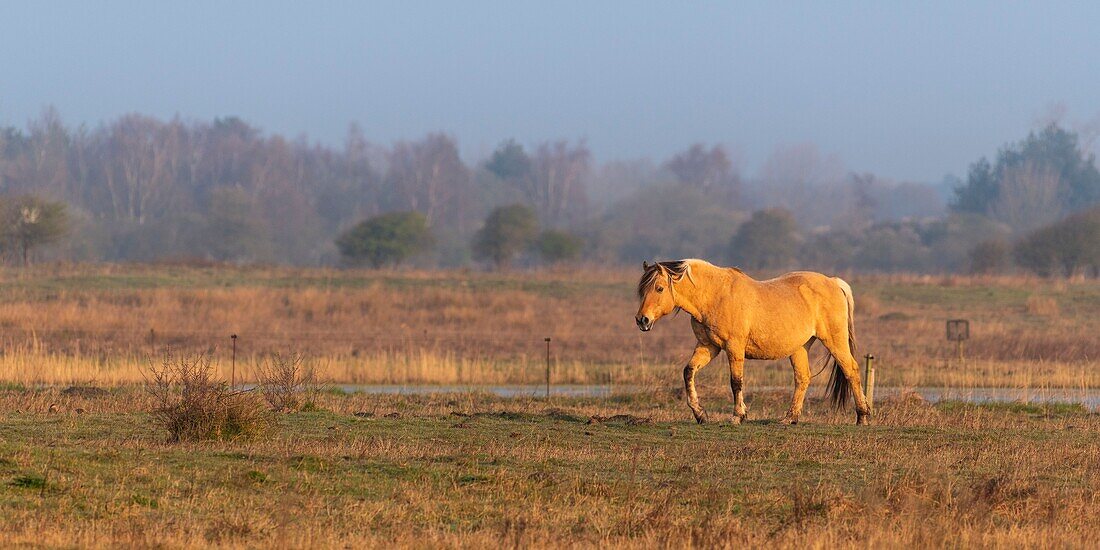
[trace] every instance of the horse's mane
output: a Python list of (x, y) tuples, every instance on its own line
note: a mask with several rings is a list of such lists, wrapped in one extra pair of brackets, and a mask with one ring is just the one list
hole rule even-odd
[(677, 260), (671, 261), (657, 262), (647, 267), (638, 284), (637, 293), (639, 298), (643, 297), (647, 288), (654, 283), (657, 278), (663, 274), (667, 274), (672, 279), (678, 279), (686, 275), (690, 268), (689, 260)]

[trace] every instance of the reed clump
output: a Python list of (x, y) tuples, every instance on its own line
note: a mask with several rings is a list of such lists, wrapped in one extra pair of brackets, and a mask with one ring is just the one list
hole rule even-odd
[(274, 412), (290, 412), (316, 408), (316, 395), (319, 389), (316, 385), (315, 373), (312, 367), (306, 365), (304, 356), (297, 354), (284, 355), (277, 352), (271, 354), (258, 368), (259, 383), (258, 387), (264, 399)]

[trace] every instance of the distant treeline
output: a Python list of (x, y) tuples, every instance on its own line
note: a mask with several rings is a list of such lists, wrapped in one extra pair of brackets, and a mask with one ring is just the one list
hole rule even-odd
[[(236, 117), (196, 122), (128, 114), (96, 128), (66, 126), (52, 109), (23, 128), (0, 127), (0, 194), (66, 204), (68, 235), (45, 251), (48, 257), (78, 261), (127, 261), (202, 260), (243, 263), (338, 264), (354, 261), (358, 250), (374, 265), (386, 262), (384, 239), (397, 227), (418, 246), (394, 257), (423, 267), (563, 261), (637, 262), (643, 259), (706, 257), (754, 268), (802, 267), (835, 270), (961, 271), (974, 268), (974, 250), (1009, 246), (1034, 229), (1055, 222), (1098, 201), (1094, 160), (1081, 154), (1074, 135), (1054, 126), (1002, 151), (995, 163), (978, 161), (965, 182), (948, 180), (938, 185), (897, 182), (849, 170), (811, 145), (778, 148), (751, 178), (742, 173), (722, 146), (692, 145), (669, 159), (596, 162), (583, 142), (553, 141), (528, 145), (506, 140), (485, 159), (464, 160), (453, 137), (441, 133), (386, 145), (372, 144), (355, 125), (340, 148), (266, 134)], [(504, 261), (485, 244), (499, 241), (500, 220), (515, 218), (520, 204), (534, 219), (522, 222), (526, 244)], [(774, 245), (764, 254), (754, 251), (750, 233)], [(377, 218), (385, 213), (416, 212), (416, 218)], [(1003, 268), (1012, 266), (1009, 250)]]

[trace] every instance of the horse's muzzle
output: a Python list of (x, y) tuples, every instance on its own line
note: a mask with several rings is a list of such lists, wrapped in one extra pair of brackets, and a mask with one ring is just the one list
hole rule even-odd
[(636, 323), (639, 329), (644, 332), (649, 331), (652, 327), (653, 321), (646, 316), (638, 315), (640, 316), (636, 316)]

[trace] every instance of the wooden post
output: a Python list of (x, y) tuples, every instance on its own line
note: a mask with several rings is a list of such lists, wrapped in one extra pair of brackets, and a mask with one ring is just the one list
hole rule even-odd
[(156, 357), (155, 342), (155, 330), (152, 328), (150, 328), (149, 336), (150, 340), (151, 353), (151, 357)]
[(874, 384), (874, 371), (873, 360), (876, 358), (871, 354), (867, 354), (865, 357), (866, 364), (864, 381), (865, 385), (865, 394), (868, 406), (873, 410)]
[(235, 334), (231, 334), (232, 348), (231, 371), (231, 388), (235, 387), (235, 367), (237, 351), (237, 340), (238, 336)]
[(546, 336), (545, 340), (546, 344), (546, 398), (550, 398), (551, 370), (551, 338)]

